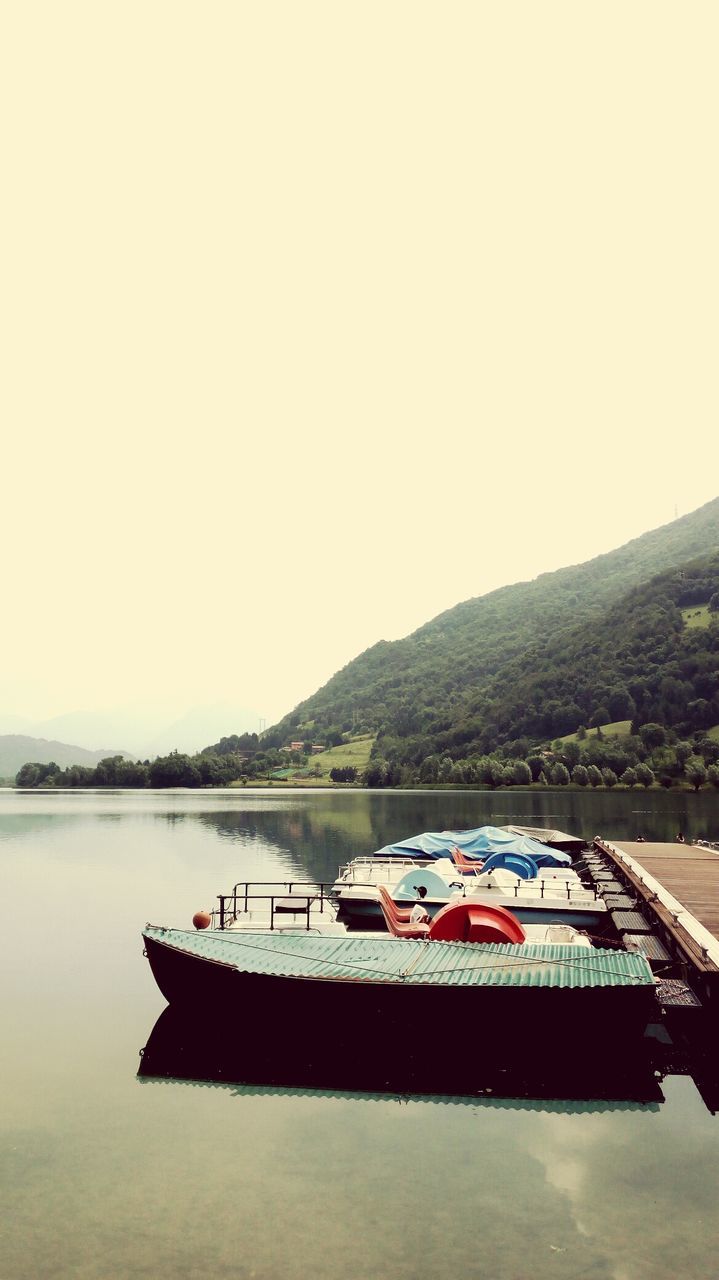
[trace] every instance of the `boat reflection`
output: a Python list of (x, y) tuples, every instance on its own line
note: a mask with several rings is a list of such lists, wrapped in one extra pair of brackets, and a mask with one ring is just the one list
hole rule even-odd
[(270, 1040), (216, 1032), (182, 1010), (167, 1007), (158, 1020), (142, 1053), (138, 1076), (143, 1079), (207, 1082), (234, 1086), (241, 1092), (286, 1091), (440, 1097), (449, 1100), (548, 1110), (612, 1110), (623, 1107), (656, 1109), (664, 1101), (662, 1060), (667, 1047), (650, 1036), (605, 1056), (553, 1055), (542, 1045), (529, 1043), (523, 1061), (503, 1059), (501, 1051), (491, 1056), (483, 1050), (480, 1058), (464, 1036), (456, 1047), (426, 1043), (432, 1037), (418, 1032), (417, 1042), (392, 1051), (387, 1044), (370, 1045), (350, 1036), (315, 1029), (301, 1042), (284, 1038), (280, 1032)]

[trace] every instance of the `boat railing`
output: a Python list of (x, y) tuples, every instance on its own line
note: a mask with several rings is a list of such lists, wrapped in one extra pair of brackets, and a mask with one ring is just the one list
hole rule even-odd
[[(496, 887), (501, 889), (502, 893), (517, 898), (524, 896), (537, 897), (553, 901), (563, 900), (566, 892), (567, 901), (587, 901), (590, 896), (595, 900), (600, 896), (596, 886), (588, 886), (565, 881), (565, 892), (562, 892), (562, 882), (546, 882), (542, 879), (524, 880), (518, 878), (513, 885), (502, 885)], [(471, 897), (483, 888), (481, 882), (461, 886), (465, 896)], [(486, 887), (492, 888), (491, 881)]]
[[(219, 906), (218, 913), (220, 930), (225, 929), (243, 912), (247, 913), (250, 907), (260, 903), (269, 904), (271, 930), (275, 929), (275, 914), (292, 915), (306, 914), (306, 929), (311, 930), (311, 915), (313, 907), (322, 914), (331, 901), (330, 892), (332, 885), (328, 882), (321, 882), (298, 880), (287, 881), (237, 882), (229, 894), (218, 895)], [(296, 908), (278, 907), (287, 897), (295, 900)]]
[[(512, 886), (506, 884), (499, 886), (504, 894), (517, 898), (523, 896), (546, 898), (554, 901), (565, 898), (569, 901), (587, 901), (590, 897), (595, 900), (601, 896), (596, 884), (589, 886), (581, 882), (554, 880), (546, 881), (541, 878), (525, 880), (518, 877)], [(330, 888), (328, 895), (341, 902), (347, 891), (351, 891), (351, 896), (355, 896), (354, 891), (368, 888), (376, 892), (379, 880), (363, 881), (352, 878), (340, 883), (336, 881)], [(447, 884), (448, 892), (461, 892), (463, 896), (470, 896), (485, 887), (493, 888), (488, 875), (486, 885), (482, 884), (481, 878), (452, 882)]]
[(371, 856), (360, 856), (345, 864), (340, 865), (338, 869), (337, 881), (356, 881), (356, 875), (368, 867), (377, 870), (395, 868), (399, 867), (408, 869), (424, 869), (432, 866), (433, 859), (422, 859), (398, 856), (384, 859), (378, 859)]

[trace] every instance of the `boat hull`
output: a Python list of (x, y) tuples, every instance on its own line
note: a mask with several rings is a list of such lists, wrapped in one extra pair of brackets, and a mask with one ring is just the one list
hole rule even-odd
[(224, 1015), (235, 1036), (264, 1037), (281, 1045), (283, 1038), (312, 1035), (313, 1028), (331, 1026), (340, 1034), (351, 1035), (359, 1043), (367, 1035), (384, 1037), (394, 1046), (406, 1039), (430, 1038), (436, 1046), (465, 1037), (469, 1054), (484, 1044), (525, 1046), (539, 1034), (552, 1037), (552, 1043), (576, 1043), (578, 1036), (599, 1043), (633, 1032), (639, 1033), (657, 1012), (652, 984), (629, 986), (566, 987), (456, 984), (449, 982), (429, 984), (363, 979), (312, 978), (270, 973), (243, 972), (234, 967), (184, 952), (171, 944), (145, 936), (146, 953), (157, 984), (169, 1005), (195, 1011), (199, 1034), (205, 1017), (213, 1013)]

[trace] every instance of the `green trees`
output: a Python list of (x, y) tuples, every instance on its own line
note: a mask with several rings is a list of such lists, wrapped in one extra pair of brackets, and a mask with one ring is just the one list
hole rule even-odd
[(192, 788), (199, 787), (202, 783), (202, 777), (199, 768), (188, 755), (174, 752), (167, 757), (159, 757), (150, 764), (149, 775), (150, 785), (157, 788), (178, 787), (187, 787)]
[(504, 768), (498, 760), (491, 760), (489, 767), (490, 781), (492, 786), (496, 787), (504, 785), (505, 781), (505, 777)]
[(96, 787), (138, 788), (148, 785), (149, 770), (147, 764), (128, 760), (121, 756), (103, 758), (95, 768), (73, 764), (63, 771), (54, 761), (48, 764), (26, 763), (16, 774), (16, 785), (20, 787), (36, 787), (49, 786), (61, 788)]
[(532, 773), (528, 763), (522, 760), (517, 760), (512, 767), (512, 778), (514, 785), (524, 786), (532, 783)]
[(667, 735), (664, 726), (651, 722), (639, 726), (639, 736), (646, 749), (650, 751), (665, 744)]
[(564, 762), (570, 770), (580, 762), (582, 749), (578, 741), (569, 741), (562, 745), (560, 753)]
[(564, 786), (568, 785), (570, 778), (568, 770), (564, 764), (560, 762), (556, 762), (553, 766), (551, 770), (550, 778), (552, 785)]
[(589, 776), (587, 767), (580, 764), (574, 766), (571, 774), (572, 782), (579, 786), (586, 787), (589, 783)]
[(330, 772), (330, 778), (333, 782), (340, 783), (355, 783), (357, 779), (357, 769), (353, 766), (348, 766), (344, 767), (335, 767)]
[(387, 782), (387, 767), (383, 761), (379, 760), (371, 760), (363, 775), (363, 781), (366, 786), (372, 788), (380, 788), (385, 786)]
[(645, 762), (640, 762), (635, 767), (634, 771), (636, 776), (636, 780), (638, 784), (646, 788), (651, 786), (654, 782), (654, 774), (651, 768)]
[(702, 758), (691, 754), (684, 763), (684, 772), (687, 779), (697, 792), (706, 782), (708, 774), (707, 769)]
[(440, 782), (447, 783), (453, 780), (452, 777), (453, 762), (450, 756), (444, 756), (440, 762), (438, 777)]
[(530, 756), (527, 760), (528, 767), (530, 768), (531, 776), (533, 781), (537, 781), (541, 772), (543, 771), (544, 763), (544, 756), (534, 754)]
[(432, 755), (425, 758), (422, 762), (420, 768), (419, 777), (421, 782), (431, 783), (437, 781), (439, 774), (439, 756)]
[(636, 712), (636, 707), (633, 699), (626, 689), (619, 687), (615, 687), (610, 692), (607, 702), (609, 712), (608, 721), (631, 720)]
[(54, 777), (60, 772), (59, 767), (54, 761), (46, 764), (34, 762), (28, 762), (22, 766), (16, 775), (15, 781), (17, 786), (23, 788), (34, 788), (46, 785), (54, 785)]

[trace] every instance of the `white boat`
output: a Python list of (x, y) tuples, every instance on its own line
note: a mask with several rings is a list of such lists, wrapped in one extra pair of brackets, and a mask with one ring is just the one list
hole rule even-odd
[(463, 898), (472, 902), (506, 907), (524, 924), (562, 923), (581, 928), (596, 928), (608, 918), (607, 906), (594, 889), (584, 885), (577, 873), (568, 868), (543, 868), (544, 873), (529, 881), (503, 868), (473, 876), (463, 875), (449, 859), (435, 859), (431, 865), (418, 865), (417, 860), (389, 859), (359, 859), (344, 869), (333, 886), (333, 895), (338, 905), (339, 918), (351, 921), (381, 918), (379, 886), (384, 885), (399, 906), (415, 900), (420, 885), (427, 890), (422, 902), (431, 917), (449, 902)]

